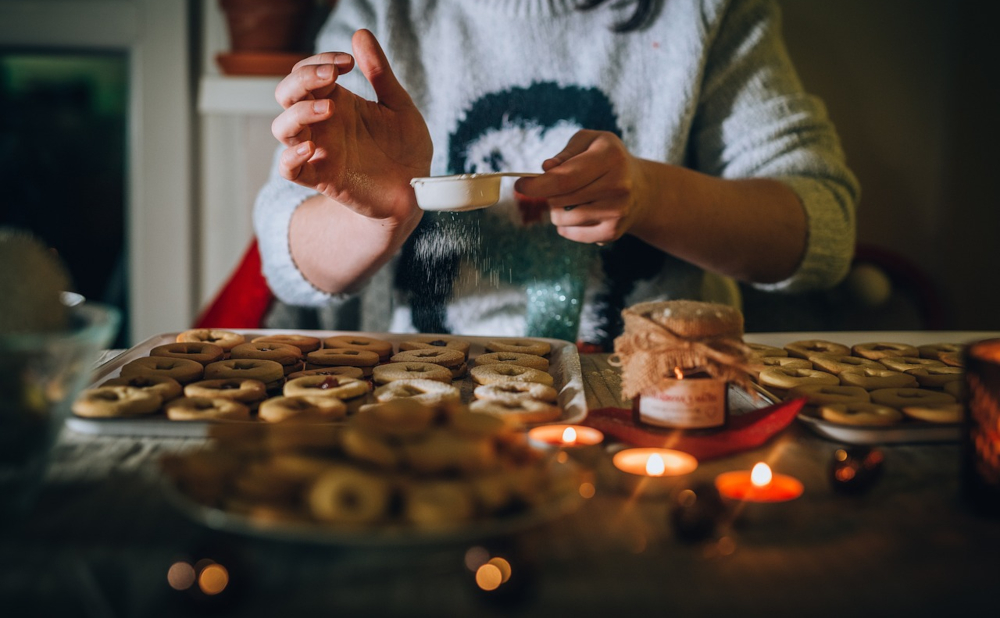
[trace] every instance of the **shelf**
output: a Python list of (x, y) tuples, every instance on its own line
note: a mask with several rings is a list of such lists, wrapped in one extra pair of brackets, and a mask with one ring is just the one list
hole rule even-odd
[(275, 88), (280, 81), (280, 77), (236, 77), (220, 75), (204, 75), (200, 81), (198, 107), (200, 113), (207, 114), (265, 115), (274, 116), (282, 111), (274, 96)]

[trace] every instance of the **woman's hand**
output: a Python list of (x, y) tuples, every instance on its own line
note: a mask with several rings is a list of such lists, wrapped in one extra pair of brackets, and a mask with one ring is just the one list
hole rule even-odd
[[(432, 152), (432, 144), (425, 122), (406, 91), (396, 79), (378, 42), (368, 30), (358, 30), (351, 41), (355, 57), (339, 52), (322, 53), (300, 61), (276, 88), (275, 97), (285, 110), (272, 122), (272, 133), (286, 148), (280, 156), (279, 173), (286, 179), (308, 187), (368, 218), (401, 221), (413, 218), (419, 214), (409, 182), (412, 177), (428, 176)], [(355, 61), (373, 87), (378, 101), (369, 101), (336, 84), (337, 76), (353, 69)]]
[(516, 190), (527, 197), (547, 200), (551, 219), (561, 236), (581, 243), (604, 243), (616, 240), (629, 231), (641, 216), (646, 203), (645, 194), (647, 185), (640, 160), (631, 155), (617, 136), (609, 132), (581, 130), (572, 137), (562, 152), (542, 163), (543, 175), (535, 178), (520, 178), (515, 186)]

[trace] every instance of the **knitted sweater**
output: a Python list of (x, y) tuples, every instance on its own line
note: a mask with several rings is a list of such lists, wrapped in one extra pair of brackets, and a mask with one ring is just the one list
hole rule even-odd
[[(630, 3), (616, 3), (591, 11), (576, 11), (573, 0), (341, 0), (317, 39), (317, 51), (351, 51), (350, 37), (357, 28), (368, 28), (379, 38), (395, 73), (425, 117), (434, 146), (432, 175), (494, 171), (539, 171), (542, 161), (560, 151), (573, 133), (582, 128), (616, 133), (634, 156), (687, 167), (723, 178), (770, 177), (787, 183), (799, 197), (807, 217), (808, 242), (801, 264), (789, 279), (763, 288), (792, 292), (831, 286), (846, 275), (854, 247), (857, 182), (846, 166), (839, 142), (821, 101), (804, 93), (781, 40), (779, 11), (772, 0), (666, 0), (648, 27), (620, 35), (609, 28), (628, 14)], [(607, 344), (621, 329), (619, 310), (642, 300), (699, 297), (703, 272), (628, 235), (604, 248), (562, 240), (538, 209), (517, 201), (510, 182), (504, 184), (499, 205), (467, 213), (428, 213), (402, 250), (366, 287), (362, 322), (348, 327), (399, 332), (449, 332), (472, 335), (553, 336), (584, 341)], [(313, 192), (272, 175), (257, 199), (254, 218), (267, 280), (278, 298), (292, 305), (315, 306), (345, 302), (349, 297), (324, 294), (306, 281), (293, 263), (288, 244), (289, 222), (296, 207)], [(359, 69), (339, 78), (339, 85), (367, 98), (375, 98)], [(331, 247), (331, 260), (338, 253), (351, 247)]]

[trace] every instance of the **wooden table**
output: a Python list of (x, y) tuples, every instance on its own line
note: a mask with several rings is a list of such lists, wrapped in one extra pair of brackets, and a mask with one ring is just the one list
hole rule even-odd
[[(940, 615), (996, 615), (1000, 522), (967, 511), (959, 495), (958, 444), (884, 446), (884, 476), (867, 494), (846, 497), (831, 490), (827, 470), (837, 444), (818, 437), (798, 422), (761, 449), (701, 465), (684, 483), (708, 482), (725, 470), (747, 469), (758, 459), (801, 479), (806, 489), (803, 497), (751, 522), (735, 521), (710, 541), (690, 544), (677, 539), (669, 520), (670, 497), (638, 498), (599, 482), (596, 495), (572, 515), (512, 537), (488, 540), (486, 549), (509, 560), (519, 583), (489, 594), (477, 590), (463, 560), (469, 545), (403, 549), (351, 549), (303, 543), (288, 543), (213, 531), (183, 517), (165, 500), (156, 463), (161, 454), (203, 448), (204, 440), (188, 439), (97, 437), (64, 432), (58, 443), (44, 489), (29, 520), (0, 531), (0, 615), (149, 616), (191, 615), (196, 612), (245, 616), (336, 615), (623, 615), (635, 612), (687, 615)], [(230, 587), (217, 598), (199, 598), (170, 589), (166, 572), (175, 561), (193, 561), (211, 558), (230, 569)], [(619, 375), (603, 355), (587, 355), (581, 360), (589, 407), (620, 406)], [(779, 344), (791, 340), (785, 335), (747, 337)], [(939, 341), (952, 339), (919, 333)]]

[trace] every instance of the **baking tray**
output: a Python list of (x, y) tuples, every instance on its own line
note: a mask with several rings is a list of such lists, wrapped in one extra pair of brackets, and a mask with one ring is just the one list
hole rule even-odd
[[(97, 435), (116, 435), (166, 437), (208, 437), (209, 421), (171, 421), (161, 413), (138, 418), (103, 418), (95, 419), (72, 416), (66, 419), (66, 426), (74, 432)], [(587, 409), (579, 355), (575, 345), (567, 341), (532, 336), (530, 339), (547, 342), (551, 345), (549, 373), (553, 376), (554, 386), (558, 392), (558, 403), (563, 412), (561, 419), (555, 422), (578, 423), (586, 417)], [(474, 366), (474, 358), (485, 351), (485, 344), (490, 341), (501, 341), (515, 338), (404, 333), (375, 333), (355, 331), (268, 329), (225, 329), (245, 335), (248, 340), (260, 336), (283, 334), (298, 334), (324, 338), (341, 335), (362, 336), (377, 338), (392, 342), (397, 350), (399, 343), (418, 337), (436, 336), (461, 339), (470, 342), (469, 367)], [(90, 387), (96, 386), (109, 379), (119, 376), (121, 367), (135, 359), (147, 356), (153, 347), (176, 341), (178, 332), (155, 335), (136, 345), (96, 369)], [(467, 403), (474, 399), (473, 390), (476, 385), (469, 375), (452, 383), (460, 388), (462, 400)], [(246, 421), (256, 423), (261, 421)]]
[(815, 410), (805, 409), (798, 416), (799, 420), (817, 434), (835, 441), (856, 445), (879, 445), (921, 443), (952, 443), (961, 440), (961, 423), (935, 423), (905, 420), (895, 425), (883, 426), (855, 426), (828, 421), (819, 416)]

